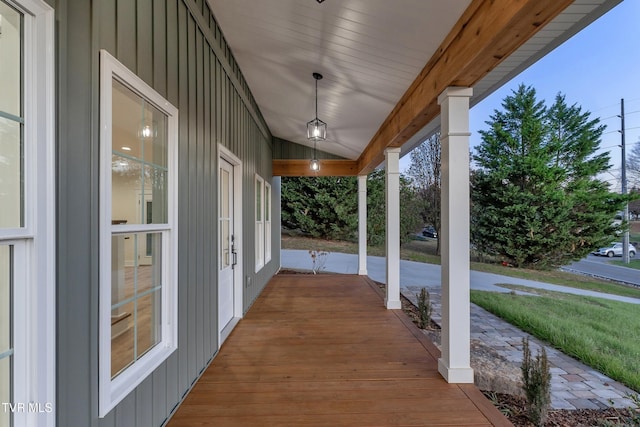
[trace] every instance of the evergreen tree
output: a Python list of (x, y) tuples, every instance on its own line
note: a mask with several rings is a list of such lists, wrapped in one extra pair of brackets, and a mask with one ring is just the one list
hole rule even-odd
[[(312, 236), (340, 240), (357, 240), (358, 220), (357, 189), (357, 181), (355, 177), (284, 177), (282, 181), (282, 199), (281, 204), (282, 222), (285, 227), (299, 230)], [(368, 243), (372, 245), (384, 244), (386, 223), (385, 214), (385, 176), (383, 170), (377, 170), (369, 175), (367, 185), (367, 231)], [(400, 185), (400, 208), (401, 218), (400, 228), (402, 241), (406, 242), (419, 226), (421, 221), (417, 207), (415, 194), (407, 179), (401, 176)]]
[(596, 247), (609, 241), (613, 234), (612, 219), (624, 203), (622, 197), (609, 191), (608, 185), (597, 177), (610, 168), (608, 154), (596, 154), (604, 126), (576, 105), (568, 106), (563, 95), (557, 96), (553, 105), (548, 108), (536, 98), (535, 89), (522, 85), (505, 99), (501, 111), (495, 111), (488, 122), (489, 129), (481, 132), (482, 140), (474, 159), (479, 168), (473, 175), (472, 196), (472, 240), (480, 251), (497, 255), (513, 265), (537, 268), (555, 267), (583, 257)]
[(630, 189), (631, 200), (629, 203), (629, 212), (630, 220), (634, 220), (636, 221), (640, 220), (640, 188), (635, 187)]
[[(386, 211), (385, 188), (385, 171), (380, 169), (369, 174), (367, 181), (367, 232), (368, 244), (376, 246), (384, 244), (386, 235)], [(419, 229), (421, 224), (420, 207), (419, 199), (416, 194), (415, 190), (411, 185), (410, 180), (403, 175), (400, 175), (400, 229), (401, 243), (405, 243), (411, 240), (411, 236)]]
[(421, 217), (422, 207), (422, 202), (411, 184), (411, 180), (402, 174), (400, 176), (400, 229), (401, 243), (405, 243), (409, 242), (414, 234), (422, 229), (423, 221)]
[(369, 245), (378, 246), (385, 244), (386, 228), (385, 175), (383, 170), (377, 170), (368, 175), (367, 182), (367, 240)]
[(357, 182), (355, 177), (316, 177), (296, 178), (286, 177), (281, 180), (282, 190), (282, 224), (288, 228), (297, 229), (314, 237), (320, 237), (334, 239), (353, 240), (357, 235)]

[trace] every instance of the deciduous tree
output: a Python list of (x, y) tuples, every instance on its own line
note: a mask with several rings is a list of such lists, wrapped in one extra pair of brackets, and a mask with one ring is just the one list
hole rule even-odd
[(640, 188), (640, 137), (635, 143), (631, 144), (627, 153), (627, 173), (628, 187), (633, 188)]
[(413, 149), (410, 154), (411, 163), (407, 173), (411, 179), (417, 198), (418, 208), (424, 223), (432, 225), (438, 233), (437, 248), (439, 254), (440, 233), (441, 185), (441, 154), (440, 133), (438, 132)]

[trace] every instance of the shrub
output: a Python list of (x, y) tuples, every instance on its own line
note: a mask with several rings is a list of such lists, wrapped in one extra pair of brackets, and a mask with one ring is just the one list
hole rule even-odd
[(429, 292), (423, 287), (420, 292), (417, 296), (418, 304), (418, 324), (419, 328), (423, 329), (427, 328), (430, 324), (431, 317), (432, 311), (432, 306), (430, 300)]
[(545, 348), (541, 347), (534, 360), (529, 345), (529, 337), (522, 339), (523, 345), (523, 360), (521, 368), (523, 380), (523, 387), (527, 401), (528, 416), (530, 421), (537, 426), (544, 426), (547, 417), (551, 399), (550, 393), (551, 379), (549, 364)]
[(317, 274), (317, 272), (322, 271), (325, 267), (325, 263), (326, 263), (329, 252), (325, 251), (308, 250), (311, 257), (312, 263), (312, 270), (313, 274)]

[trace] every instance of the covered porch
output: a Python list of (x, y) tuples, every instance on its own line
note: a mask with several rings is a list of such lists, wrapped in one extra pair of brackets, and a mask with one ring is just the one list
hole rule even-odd
[(365, 276), (320, 274), (316, 275), (276, 275), (229, 337), (168, 424), (173, 427), (200, 425), (230, 426), (249, 425), (325, 425), (329, 426), (416, 425), (511, 425), (490, 403), (473, 384), (448, 384), (438, 372), (439, 351), (408, 318), (401, 310), (385, 309), (384, 296), (378, 285)]
[(277, 187), (279, 177), (358, 176), (359, 275), (366, 276), (367, 206), (367, 175), (381, 166), (385, 169), (386, 309), (400, 309), (400, 158), (438, 131), (440, 136), (440, 201), (442, 286), (442, 353), (436, 369), (450, 383), (472, 383), (474, 375), (470, 363), (469, 255), (470, 237), (470, 144), (469, 109), (615, 5), (619, 0), (559, 0), (491, 1), (478, 0), (401, 2), (335, 2), (293, 1), (209, 2), (257, 103), (272, 134), (272, 174)]

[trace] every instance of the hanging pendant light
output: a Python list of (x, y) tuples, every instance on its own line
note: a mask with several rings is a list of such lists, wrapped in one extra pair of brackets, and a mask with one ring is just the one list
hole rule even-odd
[(326, 140), (326, 130), (327, 126), (326, 123), (319, 119), (317, 111), (318, 100), (317, 93), (318, 81), (324, 77), (320, 74), (315, 72), (312, 75), (316, 81), (315, 86), (315, 118), (307, 123), (307, 136), (308, 140), (316, 142)]
[(316, 147), (316, 143), (314, 140), (314, 146), (313, 157), (311, 161), (310, 162), (310, 169), (315, 172), (318, 172), (320, 169), (320, 163), (318, 159), (317, 160)]

